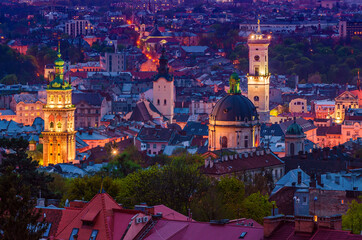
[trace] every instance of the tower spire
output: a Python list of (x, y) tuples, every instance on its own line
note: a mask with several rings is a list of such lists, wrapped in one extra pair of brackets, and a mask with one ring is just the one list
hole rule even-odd
[(60, 40), (58, 40), (58, 54), (57, 55), (59, 59), (61, 57), (60, 48)]
[(159, 59), (159, 63), (158, 72), (160, 74), (168, 74), (169, 72), (168, 64), (168, 60), (165, 53), (166, 51), (165, 52), (165, 47), (163, 46), (161, 51), (161, 55)]
[(260, 20), (258, 17), (257, 25), (258, 23), (257, 34), (261, 34), (260, 24)]

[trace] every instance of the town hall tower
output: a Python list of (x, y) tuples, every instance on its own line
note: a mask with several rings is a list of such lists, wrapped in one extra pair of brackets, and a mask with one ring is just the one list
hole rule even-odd
[(261, 33), (260, 26), (260, 20), (258, 20), (258, 29), (256, 34), (252, 34), (248, 37), (249, 57), (249, 74), (247, 75), (248, 83), (248, 97), (253, 103), (257, 109), (259, 114), (260, 122), (269, 122), (269, 88), (270, 74), (268, 68), (268, 47), (270, 43), (270, 36), (267, 36)]

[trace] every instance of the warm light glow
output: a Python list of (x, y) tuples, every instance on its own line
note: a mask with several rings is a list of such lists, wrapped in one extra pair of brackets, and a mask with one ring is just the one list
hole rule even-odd
[(115, 148), (112, 152), (113, 155), (116, 155), (117, 154), (117, 150)]
[(127, 20), (127, 24), (130, 24), (128, 25), (132, 24), (131, 20)]
[(254, 35), (251, 35), (251, 39), (254, 39)]
[(268, 36), (268, 39), (271, 39), (271, 36)]
[(314, 217), (314, 222), (317, 222), (318, 220), (318, 216), (316, 214)]

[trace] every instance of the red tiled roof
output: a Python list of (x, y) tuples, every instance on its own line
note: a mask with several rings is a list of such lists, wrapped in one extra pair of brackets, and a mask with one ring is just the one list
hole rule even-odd
[(327, 240), (325, 239), (332, 240), (362, 240), (362, 236), (361, 235), (357, 235), (351, 234), (350, 233), (346, 231), (342, 231), (327, 229), (322, 229), (320, 228), (314, 235), (311, 239), (312, 240)]
[(362, 104), (362, 90), (354, 90), (350, 92), (352, 93), (352, 94), (356, 96), (357, 96), (357, 97), (359, 100), (359, 105), (361, 108)]
[[(93, 230), (98, 230), (97, 239), (111, 240), (113, 233), (113, 225), (109, 222), (111, 221), (112, 211), (115, 209), (121, 209), (121, 207), (106, 193), (97, 194), (97, 195), (81, 209), (76, 212), (78, 213), (73, 212), (66, 217), (62, 218), (59, 228), (59, 231), (55, 239), (69, 239), (71, 233), (74, 228), (78, 228), (78, 240), (89, 240)], [(68, 211), (74, 211), (74, 209), (67, 208), (64, 213), (68, 213)], [(92, 222), (91, 226), (88, 224), (84, 224), (85, 220)], [(73, 217), (69, 216), (73, 214)]]
[[(246, 157), (242, 156), (241, 159), (238, 154), (237, 157), (232, 160), (222, 161), (218, 160), (218, 161), (214, 163), (212, 167), (208, 166), (208, 167), (202, 166), (201, 171), (205, 174), (216, 175), (220, 175), (233, 173), (247, 170), (256, 169), (274, 166), (276, 165), (280, 165), (284, 164), (277, 156), (271, 153), (257, 156), (254, 152), (253, 154), (255, 155)], [(232, 156), (227, 156), (230, 157)]]
[(168, 220), (159, 220), (146, 236), (144, 239), (147, 240), (157, 240), (161, 239), (166, 240), (192, 240), (211, 239), (216, 240), (233, 239), (237, 240), (243, 232), (247, 232), (243, 240), (256, 240), (263, 239), (263, 228), (231, 225), (226, 224), (224, 225), (214, 225), (209, 223), (195, 222), (180, 221)]
[(57, 232), (62, 215), (64, 211), (64, 209), (58, 208), (37, 208), (37, 210), (40, 210), (42, 215), (41, 218), (41, 220), (43, 220), (45, 216), (45, 222), (51, 224), (51, 225), (48, 237), (49, 236), (55, 236), (55, 235)]
[(187, 221), (188, 219), (188, 217), (172, 209), (171, 209), (164, 205), (157, 205), (153, 207), (154, 213), (154, 214), (161, 213), (162, 213), (162, 217), (169, 220), (174, 220)]

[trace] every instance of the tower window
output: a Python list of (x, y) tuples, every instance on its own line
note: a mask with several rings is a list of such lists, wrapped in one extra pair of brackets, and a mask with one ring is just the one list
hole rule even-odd
[(161, 100), (157, 99), (157, 105), (160, 105), (160, 101)]
[(258, 76), (259, 76), (259, 67), (255, 67), (255, 75)]
[(165, 98), (164, 101), (164, 105), (167, 105), (167, 102)]
[(259, 101), (259, 97), (258, 96), (254, 96), (254, 101)]
[(255, 61), (259, 61), (260, 59), (260, 58), (257, 54), (254, 58)]
[(244, 139), (244, 144), (245, 148), (248, 148), (248, 136), (245, 136)]
[(221, 147), (223, 148), (227, 148), (227, 137), (225, 136), (223, 136), (221, 140)]
[(295, 155), (294, 143), (291, 143), (290, 146), (290, 155), (293, 156)]

